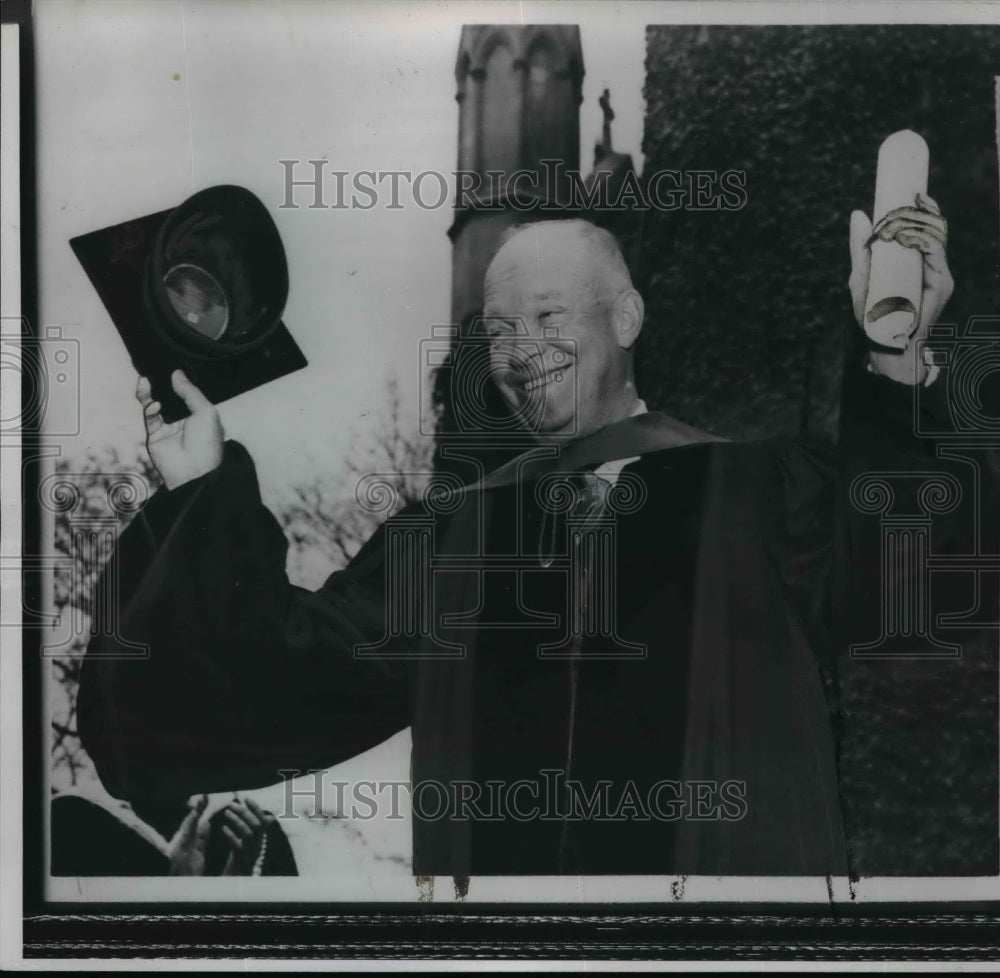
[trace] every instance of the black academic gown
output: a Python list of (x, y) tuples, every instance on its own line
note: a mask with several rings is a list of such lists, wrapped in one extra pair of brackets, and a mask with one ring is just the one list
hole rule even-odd
[[(100, 587), (120, 589), (118, 635), (149, 650), (137, 656), (99, 628), (85, 659), (79, 698), (79, 729), (107, 789), (118, 798), (178, 798), (194, 792), (256, 787), (344, 761), (411, 725), (413, 786), (551, 781), (542, 772), (560, 771), (587, 791), (610, 779), (608, 818), (568, 818), (565, 805), (543, 819), (526, 788), (531, 817), (489, 819), (424, 802), (414, 814), (414, 874), (580, 873), (839, 874), (849, 870), (838, 789), (835, 729), (836, 652), (871, 622), (858, 607), (877, 605), (877, 589), (859, 594), (857, 566), (878, 560), (878, 521), (862, 517), (846, 496), (858, 472), (932, 464), (930, 443), (913, 437), (912, 390), (859, 372), (849, 377), (839, 449), (788, 437), (742, 444), (717, 441), (656, 413), (629, 419), (568, 446), (555, 461), (514, 462), (434, 509), (412, 506), (379, 528), (348, 566), (313, 593), (292, 586), (285, 576), (286, 537), (260, 498), (253, 462), (241, 445), (229, 441), (217, 470), (173, 492), (159, 492), (123, 534)], [(565, 591), (542, 567), (536, 487), (540, 478), (634, 455), (622, 478), (646, 492), (642, 503), (616, 516), (615, 655), (605, 656), (607, 639), (586, 639), (568, 655), (539, 655), (565, 632)], [(427, 583), (435, 635), (422, 641), (387, 632), (386, 593), (393, 533), (431, 524), (435, 569)], [(657, 797), (680, 803), (649, 818), (642, 803), (661, 782), (680, 783)], [(528, 573), (469, 558), (510, 556), (512, 534)]]

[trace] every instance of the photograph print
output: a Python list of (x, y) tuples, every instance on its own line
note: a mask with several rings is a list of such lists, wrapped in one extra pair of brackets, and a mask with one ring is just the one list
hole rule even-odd
[(33, 12), (37, 128), (38, 322), (3, 341), (36, 376), (32, 417), (21, 417), (27, 506), (38, 511), (37, 602), (24, 608), (25, 664), (39, 671), (43, 768), (24, 798), (39, 814), (46, 899), (74, 902), (818, 902), (998, 897), (998, 706), (1000, 635), (999, 27), (992, 23), (825, 23), (701, 5), (580, 5), (129, 2), (39, 0)]

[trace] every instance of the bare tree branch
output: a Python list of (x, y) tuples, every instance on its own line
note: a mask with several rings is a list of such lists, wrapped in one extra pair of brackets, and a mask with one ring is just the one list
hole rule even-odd
[(347, 454), (342, 474), (333, 480), (320, 478), (295, 488), (291, 502), (277, 514), (299, 561), (308, 553), (323, 555), (327, 573), (345, 566), (388, 514), (372, 514), (362, 509), (354, 495), (361, 479), (376, 473), (384, 477), (396, 492), (401, 506), (419, 500), (430, 476), (433, 456), (433, 446), (406, 423), (398, 381), (393, 377), (387, 381), (376, 437), (361, 441), (355, 437)]

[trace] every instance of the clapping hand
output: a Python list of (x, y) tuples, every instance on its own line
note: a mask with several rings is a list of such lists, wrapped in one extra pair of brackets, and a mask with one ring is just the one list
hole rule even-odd
[(209, 800), (206, 794), (189, 799), (189, 810), (169, 844), (170, 875), (206, 875), (209, 844), (221, 843), (226, 853), (221, 875), (253, 876), (256, 863), (262, 854), (268, 829), (275, 821), (275, 815), (264, 810), (251, 799), (242, 800), (235, 798), (212, 814), (207, 813)]
[(275, 815), (265, 811), (251, 799), (247, 798), (244, 802), (234, 798), (216, 817), (230, 849), (229, 855), (221, 875), (252, 875), (256, 862), (262, 851), (262, 847), (267, 830), (275, 820)]
[(171, 875), (205, 875), (206, 851), (210, 829), (209, 819), (203, 817), (208, 803), (208, 798), (205, 794), (191, 798), (188, 803), (188, 812), (169, 843), (168, 855)]

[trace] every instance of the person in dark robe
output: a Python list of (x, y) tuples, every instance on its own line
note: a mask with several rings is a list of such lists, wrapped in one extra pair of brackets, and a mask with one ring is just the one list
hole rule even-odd
[[(880, 527), (850, 504), (849, 488), (858, 473), (938, 465), (929, 442), (914, 437), (914, 385), (926, 385), (920, 409), (932, 411), (936, 369), (917, 355), (917, 345), (950, 296), (943, 221), (934, 203), (922, 199), (882, 221), (875, 233), (924, 253), (924, 292), (920, 319), (898, 349), (873, 349), (846, 365), (840, 445), (783, 437), (751, 443), (729, 443), (644, 407), (633, 381), (633, 349), (642, 327), (643, 305), (612, 236), (585, 221), (554, 221), (518, 228), (505, 237), (486, 274), (485, 307), (493, 379), (515, 415), (531, 420), (536, 446), (491, 474), (473, 474), (460, 491), (429, 496), (385, 521), (349, 564), (313, 593), (291, 585), (285, 575), (286, 538), (260, 497), (254, 463), (241, 444), (225, 440), (217, 411), (181, 373), (172, 382), (192, 413), (186, 420), (166, 425), (144, 379), (139, 381), (150, 455), (166, 483), (123, 534), (99, 586), (119, 588), (117, 628), (98, 627), (85, 659), (79, 696), (79, 731), (107, 789), (117, 797), (145, 799), (264, 786), (295, 773), (328, 768), (412, 726), (413, 873), (423, 875), (570, 874), (842, 874), (849, 871), (837, 776), (835, 655), (866, 627), (878, 627), (878, 588), (870, 589), (871, 566), (878, 572)], [(858, 213), (852, 219), (852, 297), (859, 316), (867, 288), (869, 222)], [(431, 532), (434, 570), (399, 565), (407, 533)], [(419, 629), (401, 627), (395, 604), (402, 578), (426, 613)], [(147, 645), (149, 655), (136, 655), (117, 640)]]
[(209, 815), (207, 795), (194, 796), (184, 808), (184, 815), (166, 837), (138, 816), (127, 803), (114, 804), (72, 792), (59, 792), (52, 797), (50, 811), (50, 875), (55, 876), (204, 876), (298, 875), (290, 844), (276, 817), (249, 799), (245, 801), (236, 798)]

